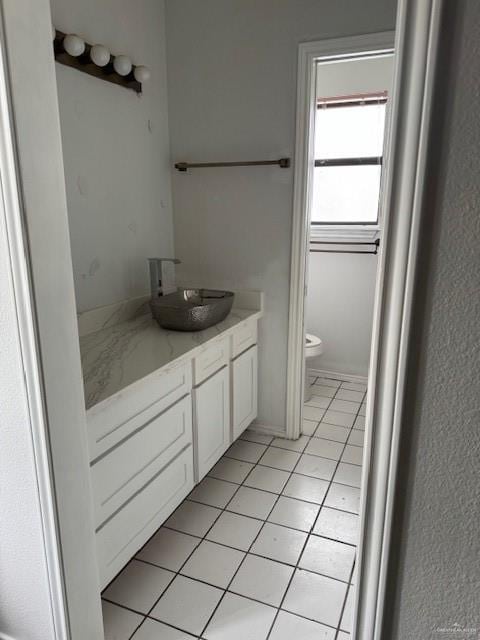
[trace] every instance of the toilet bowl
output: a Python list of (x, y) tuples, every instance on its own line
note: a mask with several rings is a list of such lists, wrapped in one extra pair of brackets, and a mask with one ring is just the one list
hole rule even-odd
[(313, 358), (323, 354), (323, 344), (320, 338), (311, 334), (306, 334), (305, 339), (305, 378), (304, 401), (307, 402), (312, 398), (312, 392), (308, 377), (309, 362)]

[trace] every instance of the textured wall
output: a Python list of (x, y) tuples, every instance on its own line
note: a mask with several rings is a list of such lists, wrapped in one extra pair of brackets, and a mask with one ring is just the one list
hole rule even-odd
[[(480, 457), (480, 136), (480, 3), (476, 0), (457, 0), (448, 3), (441, 39), (442, 51), (434, 121), (435, 141), (432, 149), (424, 235), (425, 249), (422, 253), (414, 350), (419, 354), (412, 364), (402, 463), (403, 480), (399, 492), (403, 515), (396, 524), (399, 537), (394, 546), (399, 552), (391, 572), (391, 606), (385, 638), (403, 640), (477, 639), (480, 635), (479, 461)], [(477, 633), (467, 632), (474, 626)]]
[(105, 44), (113, 53), (126, 53), (137, 64), (146, 64), (153, 73), (140, 98), (133, 92), (61, 65), (56, 65), (69, 219), (77, 308), (81, 311), (149, 293), (147, 257), (173, 255), (173, 227), (171, 201), (169, 141), (167, 105), (164, 0), (51, 0), (54, 25), (63, 31), (77, 33), (92, 42)]
[[(169, 115), (173, 159), (191, 161), (261, 159), (293, 156), (295, 143), (296, 72), (299, 42), (393, 29), (395, 20), (396, 0), (335, 0), (166, 0)], [(260, 325), (259, 344), (259, 422), (284, 430), (285, 422), (288, 313), (292, 218), (293, 170), (254, 167), (250, 168), (199, 170), (173, 176), (172, 182), (175, 216), (175, 245), (177, 256), (184, 262), (178, 272), (185, 282), (197, 282), (209, 286), (261, 289), (265, 291), (266, 314)]]

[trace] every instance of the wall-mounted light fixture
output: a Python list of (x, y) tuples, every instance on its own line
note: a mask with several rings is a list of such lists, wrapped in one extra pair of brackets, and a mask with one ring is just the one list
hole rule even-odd
[(63, 48), (70, 56), (77, 57), (84, 53), (86, 48), (85, 41), (78, 36), (74, 34), (69, 34), (64, 37), (63, 43)]
[(99, 44), (91, 45), (75, 34), (66, 34), (54, 28), (54, 51), (56, 61), (60, 63), (77, 69), (93, 76), (132, 90), (139, 94), (142, 93), (142, 84), (150, 79), (150, 70), (145, 65), (135, 66), (129, 57), (121, 54), (115, 56), (103, 45)]
[(114, 69), (120, 76), (124, 77), (128, 76), (131, 72), (133, 67), (132, 62), (128, 56), (124, 55), (119, 55), (114, 58), (113, 65)]
[(149, 68), (145, 66), (141, 65), (140, 66), (136, 66), (134, 70), (134, 76), (137, 81), (141, 83), (147, 82), (150, 78), (151, 74)]
[(96, 44), (91, 47), (90, 52), (90, 57), (92, 62), (99, 67), (103, 67), (107, 65), (110, 61), (111, 55), (107, 48), (100, 44)]

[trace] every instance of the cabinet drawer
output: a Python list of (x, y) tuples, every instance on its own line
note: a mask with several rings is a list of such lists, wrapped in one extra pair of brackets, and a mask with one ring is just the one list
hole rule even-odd
[(167, 371), (156, 372), (111, 397), (90, 409), (87, 413), (87, 424), (89, 444), (90, 460), (94, 460), (153, 418), (166, 408), (188, 393), (191, 388), (191, 364), (186, 363)]
[(182, 400), (148, 422), (134, 433), (125, 441), (97, 461), (91, 468), (91, 474), (96, 526), (98, 527), (175, 457), (183, 449), (192, 442), (192, 427), (191, 396), (189, 395)]
[(236, 328), (232, 335), (232, 358), (234, 358), (253, 345), (257, 343), (257, 320), (247, 320)]
[(194, 360), (194, 384), (198, 385), (203, 381), (227, 364), (229, 360), (229, 341), (227, 337), (205, 348)]
[(193, 469), (192, 450), (191, 445), (148, 484), (142, 491), (137, 494), (118, 512), (97, 531), (96, 535), (97, 553), (100, 575), (101, 589), (103, 589), (168, 517), (193, 488)]

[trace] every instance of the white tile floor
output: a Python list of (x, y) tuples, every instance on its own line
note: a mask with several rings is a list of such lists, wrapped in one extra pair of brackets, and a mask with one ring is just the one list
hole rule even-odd
[(287, 640), (348, 640), (353, 602), (365, 407), (365, 385), (318, 377), (312, 381), (313, 399), (305, 406), (304, 435), (296, 441), (273, 438), (247, 430), (136, 556), (102, 594), (106, 640)]

